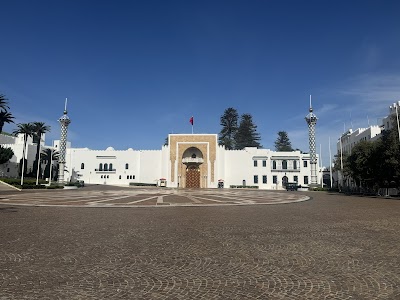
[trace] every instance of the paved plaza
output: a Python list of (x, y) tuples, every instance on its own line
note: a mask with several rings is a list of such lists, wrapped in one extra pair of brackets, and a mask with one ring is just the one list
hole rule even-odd
[(99, 185), (94, 185), (82, 189), (68, 190), (40, 190), (8, 193), (8, 195), (0, 195), (0, 204), (39, 206), (100, 207), (146, 207), (199, 206), (242, 205), (267, 204), (278, 204), (298, 202), (304, 201), (310, 199), (306, 195), (299, 193), (275, 192), (268, 192), (256, 190), (204, 189), (176, 189), (158, 188), (118, 187)]
[[(400, 200), (348, 196), (319, 192), (287, 192), (216, 190), (181, 190), (178, 195), (171, 190), (114, 188), (95, 186), (76, 191), (36, 191), (0, 194), (0, 300), (11, 299), (400, 299)], [(151, 201), (139, 207), (137, 203)]]

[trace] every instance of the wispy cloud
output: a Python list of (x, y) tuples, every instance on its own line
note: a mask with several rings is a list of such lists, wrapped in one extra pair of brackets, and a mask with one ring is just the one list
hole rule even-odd
[(369, 110), (373, 110), (377, 107), (382, 108), (382, 105), (386, 106), (400, 98), (400, 74), (364, 74), (350, 79), (345, 83), (343, 87), (339, 88), (339, 92), (343, 95), (352, 96), (355, 100), (361, 104), (365, 104), (370, 105), (363, 108)]

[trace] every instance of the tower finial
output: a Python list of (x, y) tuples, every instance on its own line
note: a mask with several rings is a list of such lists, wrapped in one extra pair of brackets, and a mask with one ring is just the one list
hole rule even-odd
[(312, 106), (312, 96), (310, 93), (310, 106), (309, 111), (312, 112), (313, 111)]
[(67, 97), (65, 100), (65, 106), (64, 113), (67, 113)]

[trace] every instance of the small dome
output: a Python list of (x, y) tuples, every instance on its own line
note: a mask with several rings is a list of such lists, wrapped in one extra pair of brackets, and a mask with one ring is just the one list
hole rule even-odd
[(127, 151), (133, 151), (133, 148), (128, 148)]
[(105, 150), (108, 151), (114, 151), (116, 150), (112, 147), (109, 147)]

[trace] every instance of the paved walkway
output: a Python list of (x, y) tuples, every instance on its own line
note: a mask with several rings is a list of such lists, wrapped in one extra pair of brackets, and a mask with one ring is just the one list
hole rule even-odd
[(394, 200), (354, 197), (314, 192), (311, 200), (289, 204), (265, 205), (237, 205), (186, 207), (127, 209), (115, 205), (111, 208), (67, 207), (39, 207), (8, 205), (0, 205), (0, 299), (179, 299), (367, 299), (400, 299), (400, 201)]
[(208, 205), (212, 206), (227, 205), (277, 204), (291, 203), (308, 200), (309, 197), (301, 193), (277, 192), (255, 190), (205, 189), (182, 189), (144, 188), (125, 188), (98, 186), (74, 190), (32, 190), (6, 195), (0, 195), (0, 204), (39, 206), (64, 206), (87, 207), (137, 207), (150, 206), (154, 207), (181, 206), (203, 206)]

